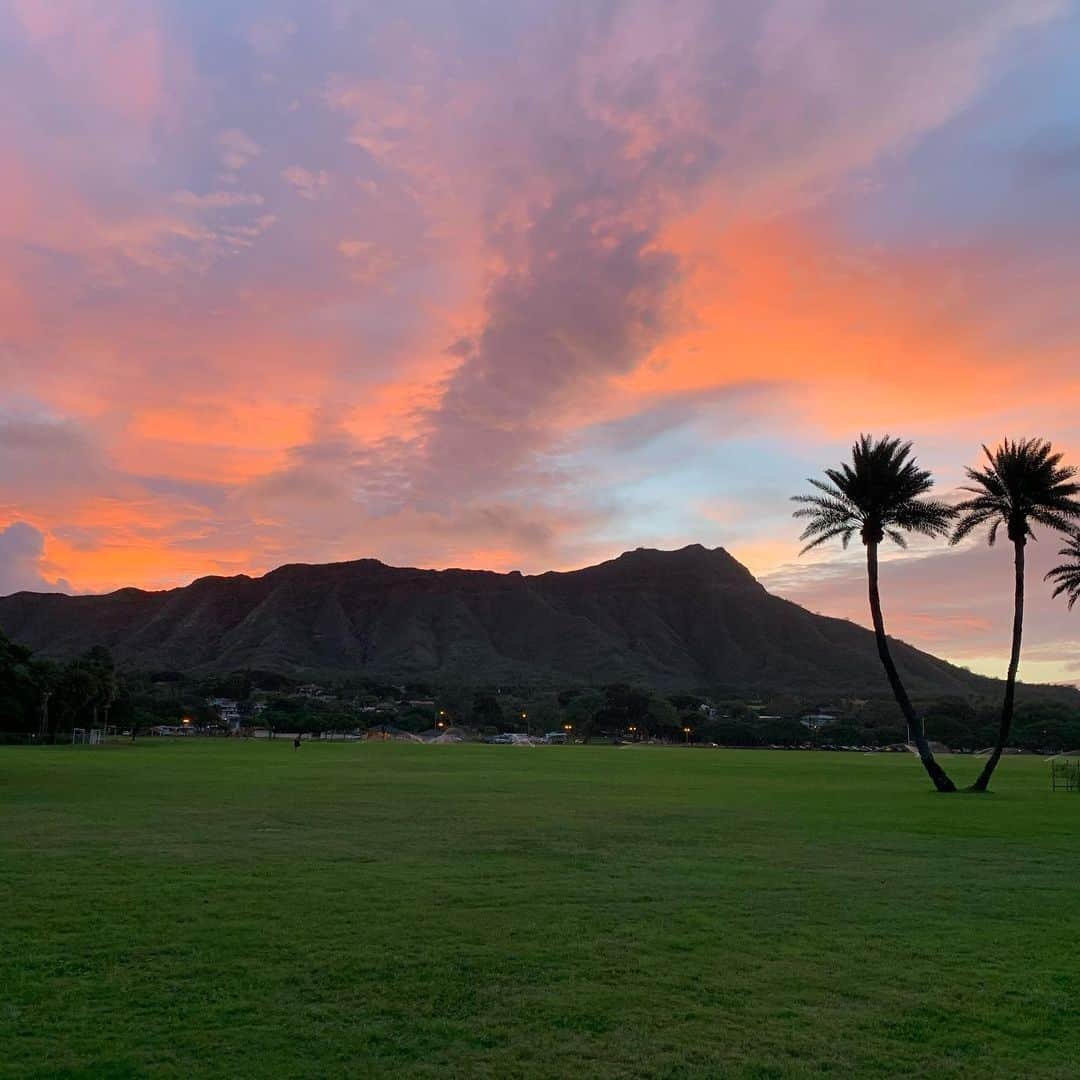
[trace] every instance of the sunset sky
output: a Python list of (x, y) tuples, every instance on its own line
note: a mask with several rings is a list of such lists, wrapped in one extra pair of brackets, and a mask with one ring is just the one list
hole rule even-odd
[[(168, 587), (202, 576), (369, 556), (400, 565), (535, 570), (581, 566), (638, 546), (724, 545), (777, 592), (818, 611), (867, 621), (860, 550), (801, 559), (788, 497), (844, 454), (859, 431), (905, 435), (947, 493), (986, 441), (1043, 434), (1080, 462), (1080, 13), (1064, 0), (696, 2), (236, 0), (0, 0), (0, 590)], [(1003, 672), (1011, 611), (1010, 551), (979, 540), (964, 548), (918, 547), (883, 568), (886, 614), (896, 635), (978, 671)], [(1039, 583), (1059, 544), (1048, 535), (1032, 548), (1025, 679), (1080, 679), (1080, 622)]]

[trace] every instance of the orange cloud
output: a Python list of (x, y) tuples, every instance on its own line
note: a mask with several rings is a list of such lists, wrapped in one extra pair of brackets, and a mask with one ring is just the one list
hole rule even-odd
[(1032, 392), (1014, 355), (988, 342), (963, 293), (964, 274), (977, 271), (977, 264), (923, 255), (869, 255), (849, 251), (827, 229), (789, 222), (720, 224), (699, 213), (670, 227), (664, 240), (689, 269), (680, 297), (690, 327), (664, 341), (651, 360), (620, 382), (622, 390), (638, 401), (674, 392), (700, 391), (753, 379), (800, 387), (799, 423), (844, 434), (872, 419), (875, 424), (923, 425), (987, 410)]

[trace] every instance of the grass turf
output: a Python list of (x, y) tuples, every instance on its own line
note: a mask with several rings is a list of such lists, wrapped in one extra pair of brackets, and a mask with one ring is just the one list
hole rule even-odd
[[(134, 748), (0, 748), (0, 1076), (116, 1080), (134, 1077), (719, 1077), (888, 1076), (1073, 1077), (1077, 1074), (1080, 914), (1079, 797), (1051, 791), (1042, 760), (1006, 758), (991, 796), (935, 796), (911, 757), (649, 749), (313, 744), (146, 740)], [(975, 775), (977, 760), (951, 759), (955, 773)]]

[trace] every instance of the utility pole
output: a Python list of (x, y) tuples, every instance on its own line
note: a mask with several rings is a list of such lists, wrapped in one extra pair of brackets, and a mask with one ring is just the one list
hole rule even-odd
[(40, 736), (43, 740), (46, 736), (48, 731), (48, 702), (51, 695), (51, 691), (42, 691), (41, 714)]

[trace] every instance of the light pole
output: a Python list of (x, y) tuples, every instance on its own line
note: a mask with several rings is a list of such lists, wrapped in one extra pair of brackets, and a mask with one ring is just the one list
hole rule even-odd
[(684, 726), (682, 730), (684, 734), (686, 744), (689, 744), (690, 740), (690, 736), (692, 732), (692, 728), (688, 726)]
[(631, 737), (631, 741), (637, 741), (637, 732), (638, 730), (636, 725), (632, 725), (627, 729)]
[(565, 723), (563, 726), (564, 731), (566, 734), (567, 743), (569, 743), (571, 739), (572, 729), (573, 731), (573, 725), (569, 723)]
[(43, 741), (48, 732), (48, 702), (52, 692), (47, 690), (42, 692), (41, 715), (41, 729), (40, 733)]
[(528, 715), (526, 711), (522, 711), (520, 715), (525, 730), (525, 734), (529, 735), (528, 719)]

